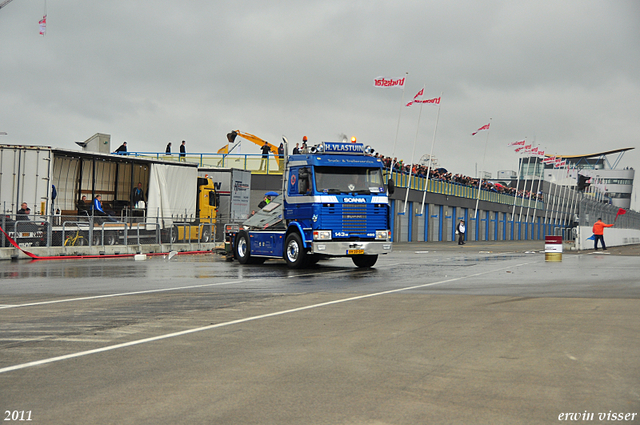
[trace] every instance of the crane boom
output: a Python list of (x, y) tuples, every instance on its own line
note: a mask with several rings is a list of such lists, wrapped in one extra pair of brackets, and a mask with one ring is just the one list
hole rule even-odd
[(278, 154), (278, 147), (252, 134), (240, 131), (241, 130), (234, 130), (227, 135), (229, 143), (221, 148), (218, 153), (228, 154), (229, 144), (233, 143), (236, 137), (239, 136), (247, 140), (252, 142), (261, 147), (266, 143), (269, 147), (272, 153), (277, 156)]

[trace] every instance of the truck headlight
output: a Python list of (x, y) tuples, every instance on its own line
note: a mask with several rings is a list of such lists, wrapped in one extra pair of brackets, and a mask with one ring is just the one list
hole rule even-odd
[(329, 230), (314, 230), (313, 233), (313, 238), (315, 241), (324, 240), (332, 240), (331, 233), (333, 233)]
[(390, 239), (390, 231), (386, 230), (377, 230), (375, 239), (378, 240), (385, 240), (385, 241)]

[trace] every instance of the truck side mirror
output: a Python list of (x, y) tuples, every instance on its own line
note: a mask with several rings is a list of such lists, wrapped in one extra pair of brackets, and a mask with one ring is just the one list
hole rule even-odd
[(219, 195), (218, 193), (214, 191), (210, 191), (209, 194), (209, 205), (213, 207), (218, 207), (219, 203)]
[(389, 178), (388, 183), (388, 192), (391, 196), (395, 191), (395, 187), (394, 182), (392, 178)]

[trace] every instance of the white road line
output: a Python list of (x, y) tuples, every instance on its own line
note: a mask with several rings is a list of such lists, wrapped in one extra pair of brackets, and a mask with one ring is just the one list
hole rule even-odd
[[(233, 281), (216, 283), (166, 288), (154, 289), (139, 291), (91, 296), (47, 301), (29, 303), (12, 305), (0, 305), (0, 310), (5, 309), (23, 307), (36, 306), (52, 304), (68, 302), (92, 300), (97, 299), (115, 297), (163, 292), (207, 287), (227, 285), (246, 282), (250, 280), (235, 280)], [(255, 279), (256, 280), (260, 280), (263, 278)], [(251, 281), (255, 281), (252, 278)]]
[(0, 368), (0, 374), (61, 361), (119, 349), (147, 343), (181, 336), (242, 323), (299, 312), (312, 309), (354, 301), (401, 292), (424, 288), (428, 287), (475, 277), (492, 273), (509, 268), (519, 267), (531, 264), (534, 262), (529, 262), (491, 270), (425, 284), (417, 285), (389, 290), (365, 295), (357, 296), (321, 303), (255, 316), (187, 330), (157, 336), (90, 350), (78, 352), (56, 357), (39, 360), (2, 368)]

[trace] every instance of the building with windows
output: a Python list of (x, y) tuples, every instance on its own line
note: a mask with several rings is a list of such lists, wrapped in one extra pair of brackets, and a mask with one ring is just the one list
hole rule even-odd
[(620, 208), (629, 209), (631, 204), (631, 199), (635, 170), (629, 167), (621, 169), (617, 167), (624, 153), (635, 148), (624, 148), (583, 155), (555, 155), (555, 157), (566, 161), (567, 167), (555, 168), (553, 164), (544, 164), (540, 157), (525, 157), (520, 160), (520, 179), (527, 180), (533, 180), (540, 178), (547, 182), (565, 186), (578, 186), (579, 175), (585, 176), (584, 196), (601, 202), (608, 203)]

